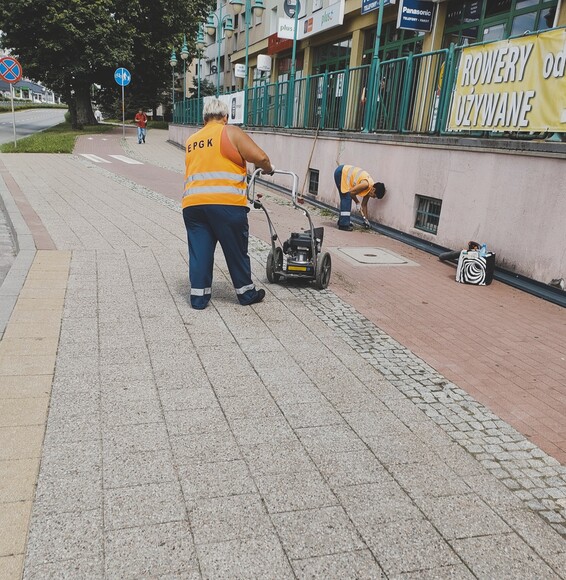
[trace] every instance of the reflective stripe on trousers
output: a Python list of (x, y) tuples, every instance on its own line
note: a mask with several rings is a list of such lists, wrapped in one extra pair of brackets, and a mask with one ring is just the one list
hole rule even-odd
[(334, 173), (334, 178), (340, 197), (340, 210), (338, 222), (338, 226), (349, 226), (351, 223), (350, 219), (351, 215), (351, 205), (352, 201), (349, 193), (345, 194), (342, 193), (341, 186), (342, 171), (344, 166), (340, 164), (336, 169)]
[(191, 291), (191, 305), (196, 309), (206, 307), (211, 297), (210, 293), (204, 291), (212, 288), (214, 253), (218, 241), (221, 245), (229, 271), (239, 302), (245, 305), (251, 303), (257, 296), (257, 291), (251, 277), (251, 267), (248, 252), (248, 225), (247, 214), (249, 209), (245, 206), (207, 205), (185, 207), (182, 212), (187, 232), (189, 251), (189, 276), (191, 288), (199, 292), (198, 296)]

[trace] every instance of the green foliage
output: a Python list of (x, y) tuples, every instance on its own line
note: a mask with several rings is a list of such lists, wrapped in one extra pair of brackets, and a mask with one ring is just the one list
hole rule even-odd
[[(200, 84), (200, 94), (201, 98), (207, 96), (216, 96), (216, 88), (214, 84), (206, 79), (201, 79)], [(190, 87), (188, 94), (189, 98), (198, 97), (198, 78), (194, 77), (193, 80), (193, 87)]]
[(13, 142), (4, 144), (0, 146), (0, 152), (5, 153), (72, 153), (74, 148), (76, 137), (85, 133), (103, 133), (113, 130), (112, 126), (99, 125), (84, 127), (83, 131), (79, 131), (73, 130), (70, 123), (65, 122), (30, 136), (18, 140), (15, 148)]
[[(15, 112), (20, 111), (32, 109), (51, 109), (56, 108), (63, 109), (67, 109), (67, 105), (51, 104), (39, 104), (30, 102), (30, 105), (20, 105), (15, 108)], [(11, 112), (11, 104), (9, 100), (8, 101), (0, 100), (0, 113)]]
[(132, 81), (125, 91), (132, 107), (156, 108), (171, 79), (171, 68), (168, 63), (172, 48), (180, 51), (185, 33), (190, 54), (196, 54), (195, 44), (199, 23), (204, 21), (213, 3), (211, 0), (96, 0), (0, 0), (0, 28), (3, 32), (2, 44), (20, 59), (25, 76), (42, 83), (60, 94), (69, 106), (74, 127), (95, 122), (91, 104), (91, 86), (96, 83), (108, 101), (121, 99), (121, 90), (114, 80), (113, 71), (122, 65), (132, 71)]

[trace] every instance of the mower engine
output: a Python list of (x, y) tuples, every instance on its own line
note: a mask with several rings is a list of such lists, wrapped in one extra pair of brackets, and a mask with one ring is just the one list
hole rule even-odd
[[(292, 272), (298, 272), (312, 275), (314, 272), (314, 266), (313, 245), (310, 232), (306, 231), (300, 233), (296, 232), (292, 233), (290, 238), (284, 242), (283, 246), (284, 260), (283, 269)], [(324, 229), (323, 227), (318, 227), (313, 229), (315, 238), (314, 243), (314, 250), (316, 256), (321, 252)]]

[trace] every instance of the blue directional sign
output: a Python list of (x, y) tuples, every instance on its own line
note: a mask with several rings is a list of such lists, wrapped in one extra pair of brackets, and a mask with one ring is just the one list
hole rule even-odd
[[(380, 0), (362, 0), (361, 13), (362, 15), (378, 9), (380, 4)], [(395, 0), (384, 0), (383, 5), (386, 6), (391, 4), (395, 4)]]
[(22, 68), (19, 62), (14, 58), (10, 56), (7, 56), (0, 58), (0, 79), (1, 79), (9, 83), (15, 83), (19, 81), (22, 77)]
[(122, 67), (115, 70), (114, 76), (116, 83), (121, 86), (127, 86), (131, 81), (131, 75), (129, 71), (125, 68)]

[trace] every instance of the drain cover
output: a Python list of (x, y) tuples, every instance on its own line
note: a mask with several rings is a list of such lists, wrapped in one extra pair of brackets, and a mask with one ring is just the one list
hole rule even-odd
[(386, 249), (373, 247), (340, 247), (336, 249), (349, 258), (360, 264), (382, 265), (391, 266), (414, 266), (418, 264), (409, 260), (398, 254)]

